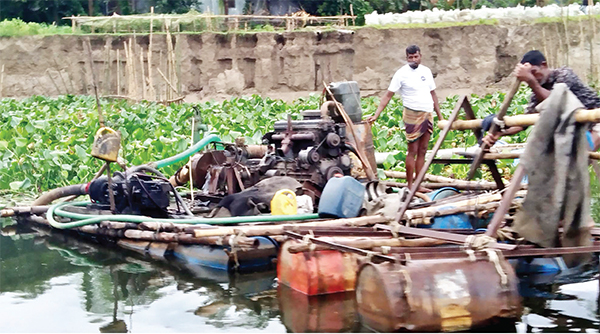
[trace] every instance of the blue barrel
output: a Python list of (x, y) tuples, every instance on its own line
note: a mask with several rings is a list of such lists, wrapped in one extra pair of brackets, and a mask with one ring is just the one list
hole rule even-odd
[(334, 177), (329, 180), (325, 186), (320, 199), (318, 211), (320, 217), (325, 217), (346, 218), (357, 217), (360, 211), (364, 197), (365, 191), (365, 186), (354, 178), (349, 176)]

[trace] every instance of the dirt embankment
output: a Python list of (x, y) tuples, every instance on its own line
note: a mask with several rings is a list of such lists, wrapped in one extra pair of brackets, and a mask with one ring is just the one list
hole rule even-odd
[[(182, 34), (172, 36), (172, 48), (168, 47), (166, 34), (153, 35), (149, 69), (149, 36), (91, 36), (92, 55), (101, 95), (129, 96), (133, 99), (174, 99), (185, 96), (188, 101), (226, 98), (230, 96), (256, 93), (267, 96), (289, 99), (322, 89), (322, 82), (357, 80), (364, 95), (377, 94), (386, 89), (395, 70), (405, 63), (404, 48), (410, 44), (419, 44), (424, 57), (423, 63), (432, 69), (441, 96), (463, 93), (481, 94), (508, 88), (512, 68), (522, 54), (531, 49), (539, 49), (546, 54), (551, 66), (570, 65), (585, 81), (594, 71), (597, 78), (599, 70), (600, 41), (587, 21), (568, 23), (543, 23), (532, 25), (485, 25), (414, 29), (386, 29), (364, 28), (353, 31), (222, 34)], [(0, 66), (5, 66), (0, 78), (0, 95), (10, 97), (23, 97), (32, 95), (93, 94), (92, 77), (84, 41), (88, 36), (36, 36), (0, 39)]]

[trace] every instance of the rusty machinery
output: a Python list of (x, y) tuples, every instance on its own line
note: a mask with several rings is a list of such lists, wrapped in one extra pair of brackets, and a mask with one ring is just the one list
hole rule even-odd
[[(289, 176), (299, 181), (313, 198), (318, 197), (322, 188), (330, 178), (337, 174), (351, 175), (351, 170), (358, 162), (350, 153), (356, 154), (352, 136), (347, 131), (347, 125), (336, 112), (333, 101), (326, 101), (319, 110), (306, 110), (301, 112), (302, 120), (291, 120), (290, 114), (286, 120), (275, 121), (272, 132), (263, 135), (263, 145), (246, 145), (243, 138), (239, 138), (232, 144), (224, 144), (224, 149), (219, 150), (215, 149), (193, 156), (191, 163), (191, 176), (195, 187), (202, 189), (204, 194), (220, 196), (241, 191), (268, 177), (277, 176)], [(177, 171), (170, 181), (174, 185), (182, 185), (190, 181), (189, 164)], [(358, 135), (367, 148), (372, 148), (372, 138), (370, 128), (367, 123), (359, 123), (365, 130)], [(367, 150), (367, 155), (374, 163), (374, 152)]]

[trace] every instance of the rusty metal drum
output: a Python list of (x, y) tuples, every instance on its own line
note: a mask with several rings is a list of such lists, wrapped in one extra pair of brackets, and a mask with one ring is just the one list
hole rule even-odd
[(287, 249), (292, 245), (300, 243), (294, 240), (288, 240), (282, 245), (277, 265), (277, 274), (279, 284), (283, 284), (307, 295), (320, 295), (354, 290), (358, 268), (357, 255), (333, 250), (318, 250), (309, 252), (291, 253)]
[(368, 263), (361, 266), (357, 279), (356, 293), (358, 312), (361, 323), (368, 328), (384, 332), (401, 331), (457, 331), (489, 325), (498, 322), (504, 322), (508, 319), (516, 319), (521, 313), (520, 297), (518, 293), (518, 281), (513, 269), (505, 259), (494, 256), (491, 260), (472, 261), (468, 259), (453, 259), (408, 261), (406, 265), (391, 263), (378, 264)]

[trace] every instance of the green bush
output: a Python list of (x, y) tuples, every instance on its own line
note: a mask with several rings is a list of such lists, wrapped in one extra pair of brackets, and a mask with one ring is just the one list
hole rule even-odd
[(16, 36), (39, 35), (69, 34), (72, 32), (71, 27), (51, 25), (44, 23), (27, 23), (19, 19), (11, 19), (9, 20), (4, 20), (0, 22), (0, 36)]

